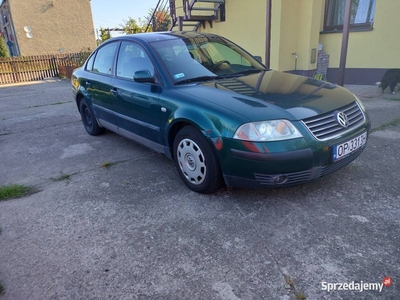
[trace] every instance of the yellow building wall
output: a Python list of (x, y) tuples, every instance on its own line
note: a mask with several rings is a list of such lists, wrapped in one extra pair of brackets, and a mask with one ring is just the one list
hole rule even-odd
[[(311, 63), (311, 49), (318, 49), (321, 18), (321, 8), (324, 2), (323, 0), (281, 0), (279, 1), (273, 1), (272, 8), (271, 59), (271, 67), (281, 71), (296, 70), (311, 70), (316, 69), (316, 63)], [(297, 66), (294, 53), (297, 53)]]
[[(55, 54), (62, 52), (69, 53), (78, 52), (89, 47), (92, 51), (96, 46), (94, 27), (92, 17), (90, 2), (89, 0), (61, 0), (53, 1), (31, 0), (9, 0), (11, 14), (21, 55)], [(28, 38), (24, 29), (25, 25), (31, 27), (32, 38)]]
[[(377, 0), (375, 13), (373, 30), (362, 32), (350, 32), (349, 37), (348, 50), (346, 64), (346, 68), (400, 68), (400, 60), (399, 56), (400, 50), (400, 40), (399, 36), (400, 28), (399, 16), (400, 8), (400, 1), (387, 1)], [(320, 34), (320, 41), (323, 45), (323, 51), (330, 55), (329, 68), (338, 68), (339, 64), (342, 41), (342, 33)]]
[[(266, 0), (253, 0), (249, 1), (237, 0), (226, 0), (226, 22), (212, 22), (212, 29), (207, 21), (205, 30), (201, 25), (198, 31), (212, 33), (224, 36), (249, 51), (251, 54), (261, 56), (265, 63), (265, 47), (266, 25)], [(198, 14), (198, 12), (194, 12), (193, 14)], [(177, 1), (177, 4), (182, 2)]]

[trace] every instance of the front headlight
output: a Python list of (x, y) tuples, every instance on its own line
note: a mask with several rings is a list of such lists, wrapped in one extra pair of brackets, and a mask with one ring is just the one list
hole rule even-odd
[(356, 100), (356, 101), (363, 111), (364, 112), (366, 112), (366, 110), (365, 106), (361, 100), (354, 94), (353, 94)]
[(290, 121), (286, 120), (274, 120), (270, 121), (266, 121), (247, 123), (240, 126), (236, 131), (233, 138), (235, 139), (251, 141), (257, 142), (258, 141), (275, 141), (291, 139), (302, 137), (302, 135)]

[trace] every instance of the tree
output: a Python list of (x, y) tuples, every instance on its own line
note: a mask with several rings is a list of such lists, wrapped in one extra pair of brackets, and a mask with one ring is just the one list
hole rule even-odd
[(130, 17), (129, 17), (128, 21), (124, 21), (124, 25), (122, 25), (123, 29), (123, 31), (127, 34), (133, 34), (145, 32), (145, 26), (140, 17), (138, 20), (138, 21)]
[(147, 24), (151, 24), (151, 26), (149, 26), (149, 29), (154, 32), (164, 31), (168, 31), (171, 23), (171, 19), (170, 15), (166, 9), (158, 10), (154, 12), (154, 9), (150, 9), (147, 16), (145, 18), (147, 22)]
[(98, 43), (100, 44), (105, 41), (111, 38), (111, 36), (109, 30), (102, 28), (100, 28), (100, 35)]
[(6, 44), (5, 40), (1, 35), (0, 37), (0, 57), (10, 57), (10, 56), (7, 44)]

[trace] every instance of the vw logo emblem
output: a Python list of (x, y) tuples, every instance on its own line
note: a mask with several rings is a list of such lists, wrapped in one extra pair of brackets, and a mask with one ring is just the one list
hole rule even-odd
[(343, 112), (338, 112), (336, 115), (336, 119), (339, 125), (343, 127), (343, 128), (347, 128), (349, 125), (349, 123), (347, 115)]

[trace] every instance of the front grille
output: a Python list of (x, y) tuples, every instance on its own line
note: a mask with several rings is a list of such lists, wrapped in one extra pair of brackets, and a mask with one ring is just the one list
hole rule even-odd
[(308, 171), (304, 171), (292, 173), (288, 173), (279, 175), (275, 175), (265, 174), (255, 173), (255, 178), (259, 183), (263, 185), (273, 186), (277, 186), (281, 185), (279, 184), (276, 182), (276, 178), (280, 176), (285, 176), (287, 179), (282, 185), (285, 186), (298, 184), (303, 183), (311, 179), (312, 170), (306, 170)]
[[(341, 108), (336, 111), (331, 112), (316, 116), (312, 117), (302, 120), (302, 121), (315, 137), (320, 140), (326, 140), (343, 133), (356, 127), (364, 122), (365, 117), (362, 111), (357, 103), (354, 102)], [(341, 112), (345, 113), (348, 119), (348, 127), (345, 128), (340, 125), (336, 119), (335, 116), (337, 112)]]
[(329, 165), (323, 166), (320, 171), (320, 175), (319, 176), (321, 177), (336, 171), (344, 167), (349, 164), (358, 157), (362, 153), (365, 148), (365, 144), (363, 147), (359, 149), (354, 153), (353, 153), (347, 157), (340, 160)]

